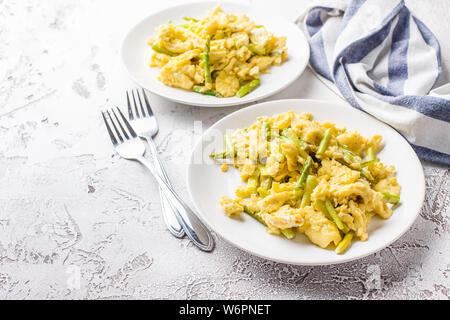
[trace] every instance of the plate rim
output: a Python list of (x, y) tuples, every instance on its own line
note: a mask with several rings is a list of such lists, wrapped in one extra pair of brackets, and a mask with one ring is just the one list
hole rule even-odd
[[(295, 26), (307, 49), (305, 51), (306, 54), (301, 68), (299, 68), (298, 74), (289, 81), (285, 82), (282, 86), (275, 91), (262, 94), (253, 98), (249, 98), (243, 101), (236, 100), (233, 102), (222, 101), (224, 102), (214, 104), (191, 102), (183, 100), (169, 94), (165, 94), (152, 89), (145, 85), (136, 78), (127, 66), (125, 59), (125, 54), (126, 48), (125, 43), (129, 37), (133, 34), (134, 30), (151, 18), (164, 12), (192, 5), (208, 5), (208, 6), (220, 4), (229, 4), (244, 7), (249, 11), (251, 11), (251, 6), (241, 2), (226, 0), (228, 1), (192, 1), (185, 3), (178, 4), (167, 7), (157, 11), (141, 19), (130, 28), (122, 39), (120, 46), (120, 55), (121, 63), (131, 80), (141, 87), (158, 96), (174, 102), (188, 106), (193, 106), (211, 108), (215, 108), (237, 106), (255, 102), (255, 101), (264, 99), (281, 92), (297, 80), (304, 72), (309, 62), (310, 56), (310, 47), (307, 38), (302, 30), (292, 21), (286, 18), (285, 21)], [(278, 15), (277, 17), (282, 17)]]
[[(378, 252), (386, 248), (399, 239), (408, 231), (409, 231), (419, 216), (425, 200), (425, 177), (422, 164), (416, 153), (408, 141), (398, 132), (389, 125), (362, 111), (352, 107), (340, 101), (331, 101), (315, 99), (281, 99), (268, 101), (260, 103), (247, 107), (239, 109), (227, 115), (210, 126), (196, 141), (189, 157), (189, 161), (186, 170), (185, 180), (189, 197), (194, 208), (201, 221), (205, 223), (209, 229), (215, 232), (217, 236), (223, 239), (228, 243), (254, 256), (279, 263), (292, 265), (313, 266), (320, 266), (341, 264), (362, 259)], [(289, 103), (299, 103), (321, 103), (337, 105), (341, 108), (349, 108), (357, 113), (361, 116), (376, 121), (387, 130), (396, 135), (404, 141), (414, 156), (413, 158), (420, 169), (420, 198), (417, 209), (415, 210), (414, 215), (401, 231), (394, 238), (380, 246), (358, 256), (345, 259), (345, 255), (341, 255), (342, 259), (338, 261), (320, 262), (299, 262), (280, 259), (275, 258), (254, 252), (227, 238), (213, 228), (198, 207), (192, 192), (191, 183), (192, 178), (190, 173), (193, 163), (193, 158), (196, 150), (203, 141), (204, 137), (208, 134), (219, 124), (226, 121), (233, 116), (241, 112), (250, 111), (246, 109), (256, 109), (268, 104)]]

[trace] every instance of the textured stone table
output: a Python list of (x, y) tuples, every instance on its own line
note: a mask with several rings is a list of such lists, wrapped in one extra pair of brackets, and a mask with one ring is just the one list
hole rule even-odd
[[(408, 233), (388, 248), (361, 260), (336, 266), (310, 267), (284, 265), (257, 258), (231, 246), (215, 235), (216, 249), (210, 254), (198, 251), (188, 240), (178, 240), (167, 232), (161, 217), (157, 189), (150, 175), (140, 165), (120, 159), (114, 152), (105, 131), (99, 111), (105, 107), (124, 104), (124, 89), (134, 87), (121, 66), (118, 49), (125, 31), (138, 20), (158, 9), (160, 2), (154, 1), (0, 0), (0, 299), (111, 299), (177, 299), (219, 298), (328, 299), (363, 298), (392, 299), (450, 299), (450, 229), (449, 210), (450, 168), (423, 162), (426, 178), (426, 200), (420, 216)], [(151, 101), (160, 122), (161, 129), (156, 141), (175, 188), (187, 199), (184, 179), (186, 161), (195, 138), (194, 121), (201, 121), (204, 129), (239, 107), (208, 109), (178, 105), (151, 95)], [(441, 40), (444, 68), (441, 82), (447, 81), (450, 52), (447, 33), (450, 28), (450, 6), (447, 0), (424, 1), (412, 0), (406, 2)], [(307, 71), (295, 84), (272, 98), (314, 98), (332, 100), (337, 98)], [(254, 7), (269, 9), (293, 19), (309, 1), (253, 2)], [(182, 1), (163, 1), (165, 7)]]

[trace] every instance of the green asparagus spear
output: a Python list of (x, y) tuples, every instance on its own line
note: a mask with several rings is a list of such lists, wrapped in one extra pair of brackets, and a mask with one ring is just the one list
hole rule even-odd
[(268, 176), (269, 174), (267, 169), (262, 163), (258, 163), (258, 168), (261, 176)]
[(287, 128), (282, 130), (281, 134), (281, 138), (286, 141), (292, 143), (296, 146), (300, 156), (305, 159), (309, 158), (309, 155), (305, 150), (308, 146), (305, 142), (298, 138), (294, 131), (290, 128)]
[(360, 163), (361, 167), (366, 167), (371, 164), (374, 163), (379, 162), (380, 160), (379, 158), (375, 158), (373, 159), (364, 161)]
[(335, 250), (336, 253), (338, 254), (342, 254), (350, 247), (353, 236), (353, 233), (349, 231), (339, 243)]
[(258, 180), (257, 176), (252, 176), (248, 178), (247, 183), (247, 190), (250, 192), (256, 191), (256, 190), (258, 186)]
[(236, 154), (236, 151), (232, 142), (231, 137), (230, 135), (225, 135), (224, 138), (225, 147), (225, 151), (218, 153), (211, 153), (210, 156), (211, 157), (215, 159), (221, 159), (230, 158), (234, 158)]
[(179, 25), (175, 27), (180, 27), (184, 29), (186, 29), (186, 31), (187, 31), (191, 34), (196, 34), (194, 33), (197, 29), (198, 30), (199, 27), (195, 25), (189, 24), (182, 24), (184, 25)]
[(350, 164), (355, 162), (355, 157), (353, 153), (346, 150), (343, 153), (343, 154), (345, 161), (346, 161)]
[(328, 210), (327, 210), (324, 202), (320, 200), (315, 200), (314, 203), (314, 207), (323, 213), (328, 219), (333, 220), (329, 213), (328, 214)]
[(275, 50), (271, 52), (270, 51), (269, 56), (273, 56), (280, 55), (284, 54), (285, 50)]
[(346, 226), (345, 225), (340, 218), (334, 208), (329, 199), (328, 198), (325, 202), (325, 206), (329, 214), (334, 222), (338, 228), (338, 229), (342, 231), (346, 230)]
[(343, 153), (342, 151), (343, 157), (344, 159), (347, 164), (352, 164), (356, 162), (360, 163), (360, 158), (353, 152), (350, 150), (349, 150), (347, 146), (337, 141), (338, 146), (343, 149)]
[(299, 198), (303, 196), (304, 190), (300, 188), (294, 188), (293, 192), (295, 197), (299, 199)]
[(260, 183), (261, 187), (262, 187), (268, 190), (271, 188), (272, 184), (273, 178), (269, 176), (265, 176), (261, 175), (260, 178)]
[[(267, 226), (266, 222), (265, 222), (259, 214), (252, 211), (246, 206), (244, 206), (244, 212), (251, 216), (251, 217), (255, 219), (264, 225)], [(294, 238), (295, 236), (295, 231), (291, 228), (287, 228), (289, 229), (280, 229), (280, 231), (286, 238), (290, 240)]]
[(366, 167), (363, 167), (360, 171), (361, 176), (371, 183), (374, 181), (374, 178), (370, 172)]
[(258, 55), (266, 55), (266, 50), (264, 48), (260, 48), (255, 46), (251, 44), (250, 44), (247, 46), (249, 50), (250, 51), (255, 54)]
[(374, 160), (375, 158), (375, 154), (374, 149), (373, 147), (369, 147), (367, 151), (367, 161)]
[(327, 129), (324, 136), (319, 145), (318, 150), (316, 154), (318, 155), (322, 155), (327, 148), (330, 140), (331, 138), (331, 128)]
[(257, 190), (257, 191), (260, 196), (261, 197), (263, 198), (269, 195), (270, 195), (270, 191), (268, 189), (261, 187), (260, 186)]
[(306, 181), (309, 174), (311, 162), (311, 160), (312, 159), (308, 158), (305, 163), (304, 167), (303, 167), (301, 175), (295, 187), (299, 189), (303, 187)]
[(313, 175), (308, 175), (305, 186), (304, 191), (301, 202), (300, 207), (301, 208), (303, 208), (309, 205), (310, 205), (311, 200), (310, 199), (312, 193), (314, 189), (317, 185), (317, 177)]
[(199, 20), (192, 17), (187, 16), (183, 16), (183, 19), (187, 21), (198, 22)]
[(366, 153), (367, 154), (366, 157), (365, 161), (361, 162), (360, 164), (362, 168), (367, 166), (373, 163), (380, 161), (380, 159), (379, 158), (375, 158), (375, 154), (374, 149), (373, 147), (369, 147)]
[(326, 217), (330, 220), (337, 226), (339, 230), (341, 230), (339, 225), (343, 228), (342, 230), (345, 234), (346, 233), (350, 230), (346, 224), (341, 220), (334, 209), (330, 202), (330, 206), (332, 213), (331, 215), (329, 210), (328, 210), (327, 204), (320, 200), (316, 200), (314, 203), (315, 208), (324, 213)]
[(270, 195), (270, 193), (269, 189), (271, 188), (272, 182), (272, 177), (268, 176), (264, 176), (263, 173), (260, 168), (260, 186), (257, 190), (258, 194), (262, 197), (266, 197), (266, 196)]
[(396, 204), (400, 201), (400, 197), (398, 196), (385, 191), (381, 191), (380, 193), (382, 194), (387, 202), (395, 205)]
[(218, 97), (221, 97), (221, 95), (216, 92), (211, 90), (205, 90), (204, 92), (201, 86), (194, 86), (192, 90), (197, 93)]
[(174, 57), (172, 56), (176, 56), (179, 54), (170, 51), (164, 48), (157, 45), (153, 45), (152, 48), (155, 51), (159, 53), (165, 54)]
[(261, 127), (261, 137), (266, 139), (267, 140), (270, 136), (270, 124), (268, 122), (264, 122)]
[(352, 167), (350, 163), (341, 159), (337, 159), (335, 160), (353, 170), (359, 171), (361, 176), (369, 182), (372, 183), (374, 179), (371, 173), (367, 169), (366, 167), (361, 167), (363, 168), (359, 170)]
[[(283, 135), (281, 135), (280, 138), (281, 141), (285, 141), (286, 143), (295, 145), (299, 151), (299, 153), (304, 159), (304, 156), (309, 157), (309, 156), (306, 151), (302, 150), (304, 149), (299, 149), (297, 146), (295, 141), (288, 137)], [(300, 151), (301, 150), (301, 153)]]
[(296, 234), (294, 230), (292, 229), (294, 228), (288, 228), (286, 229), (280, 229), (280, 231), (283, 235), (284, 236), (289, 240), (293, 240), (291, 239), (295, 238)]
[(215, 153), (211, 153), (210, 156), (211, 158), (218, 159), (225, 159), (227, 155), (228, 154), (224, 151), (225, 152)]
[(308, 144), (302, 140), (296, 135), (295, 131), (291, 128), (286, 128), (282, 130), (281, 135), (287, 137), (291, 139), (298, 148), (304, 150), (307, 148), (308, 148)]
[(241, 98), (248, 94), (249, 93), (253, 90), (260, 84), (260, 80), (259, 79), (255, 79), (244, 85), (237, 91), (236, 95)]
[[(370, 164), (379, 161), (379, 159), (374, 157), (373, 147), (368, 148), (368, 160), (361, 163), (359, 157), (355, 154), (349, 150), (348, 150), (346, 146), (338, 142), (338, 146), (344, 149), (343, 156), (344, 154), (344, 161), (337, 159), (336, 160), (350, 168), (350, 169), (360, 171), (360, 175), (365, 179), (371, 183), (375, 180), (369, 170), (368, 171), (366, 167)], [(361, 170), (358, 170), (349, 165), (356, 162), (360, 163)]]
[(244, 212), (251, 216), (251, 217), (255, 219), (264, 225), (267, 226), (267, 224), (265, 222), (259, 214), (255, 213), (246, 206), (244, 206)]
[(205, 43), (203, 54), (204, 67), (205, 75), (205, 84), (211, 84), (212, 82), (211, 78), (210, 63), (210, 55), (209, 57), (210, 51), (210, 42), (211, 38), (212, 37), (208, 36)]

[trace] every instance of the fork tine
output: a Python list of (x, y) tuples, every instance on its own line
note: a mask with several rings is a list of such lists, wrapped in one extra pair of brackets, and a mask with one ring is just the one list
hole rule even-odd
[(115, 136), (114, 135), (109, 124), (105, 116), (105, 114), (102, 110), (102, 116), (104, 121), (109, 135), (114, 146), (116, 146), (118, 143)]
[(133, 90), (131, 91), (132, 95), (134, 104), (136, 116), (138, 118), (140, 118), (140, 116), (138, 108), (136, 101), (135, 94), (134, 96), (134, 92)]
[(142, 113), (142, 117), (145, 118), (146, 116), (146, 115), (143, 105), (140, 94), (139, 93), (138, 89), (136, 89), (136, 94), (138, 98)]
[(134, 117), (130, 101), (129, 93), (128, 91), (126, 92), (127, 98), (128, 114), (130, 120), (134, 120)]
[(124, 116), (120, 109), (117, 106), (117, 109), (120, 115), (123, 120), (123, 121), (128, 129), (132, 137), (135, 138), (137, 137), (137, 135), (131, 125), (130, 125), (128, 121)]
[(149, 103), (148, 98), (146, 94), (144, 89), (142, 89), (142, 93), (144, 98), (145, 104), (146, 105), (148, 114), (150, 117), (154, 115), (153, 114), (151, 107)]
[(113, 120), (113, 119), (110, 114), (108, 110), (107, 113), (110, 121), (112, 124), (119, 139), (123, 144), (124, 140), (121, 135), (119, 130), (117, 128)]
[(127, 140), (129, 139), (129, 136), (126, 131), (122, 125), (121, 121), (119, 121), (119, 120), (114, 110), (115, 109), (111, 109), (112, 112), (122, 131), (124, 135)]

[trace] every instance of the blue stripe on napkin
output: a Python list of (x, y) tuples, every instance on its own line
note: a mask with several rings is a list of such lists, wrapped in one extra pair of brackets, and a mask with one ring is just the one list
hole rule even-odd
[[(354, 107), (365, 111), (395, 128), (408, 140), (421, 158), (450, 165), (450, 100), (431, 92), (441, 73), (441, 58), (439, 42), (433, 34), (420, 20), (413, 16), (402, 0), (344, 0), (339, 7), (317, 6), (309, 9), (304, 18), (304, 26), (308, 36), (311, 50), (310, 65), (314, 71), (333, 83), (348, 102)], [(336, 29), (337, 18), (340, 28)], [(448, 98), (450, 92), (446, 92)]]

